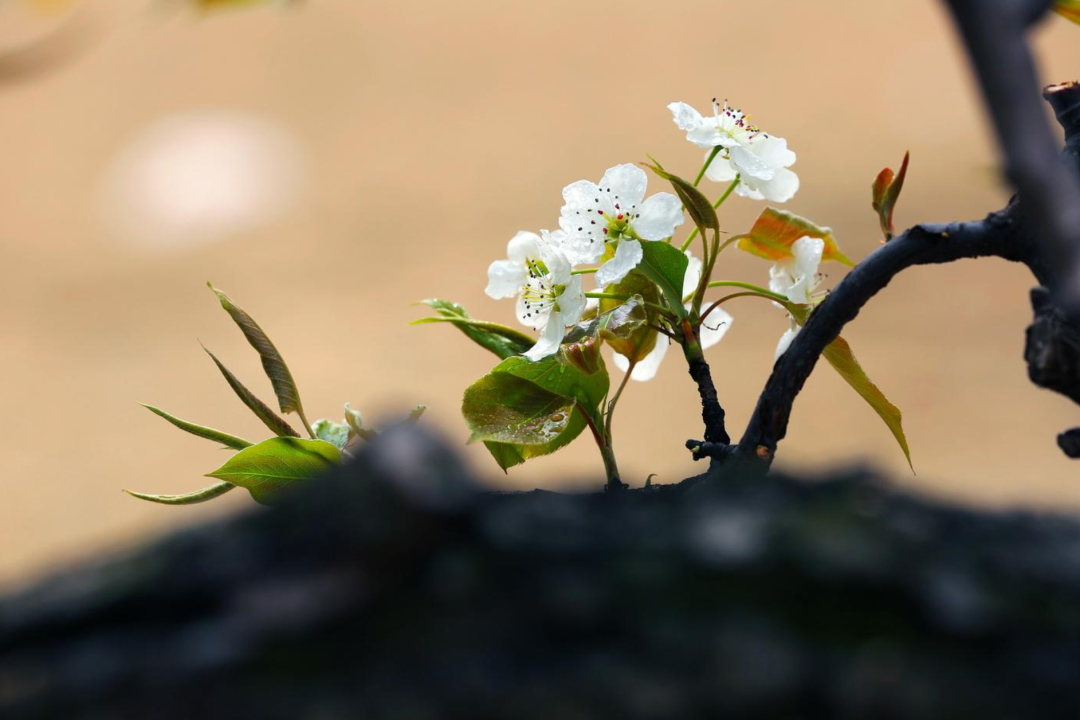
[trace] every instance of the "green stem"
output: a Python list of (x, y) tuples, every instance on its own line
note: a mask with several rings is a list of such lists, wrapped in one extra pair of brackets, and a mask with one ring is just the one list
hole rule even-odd
[(598, 272), (598, 268), (587, 268), (581, 269), (572, 270), (571, 273), (573, 275), (590, 274)]
[(700, 316), (700, 322), (703, 324), (711, 312), (726, 302), (730, 300), (742, 297), (756, 297), (766, 299), (772, 301), (772, 297), (757, 292), (747, 291), (727, 295), (713, 302)]
[(713, 148), (693, 183), (694, 188), (698, 186), (714, 159), (723, 148), (719, 146)]
[[(585, 293), (585, 297), (590, 298), (624, 300), (629, 300), (631, 296), (611, 293), (595, 292)], [(669, 308), (653, 303), (645, 301), (643, 305), (657, 312), (661, 313), (667, 317), (678, 317)]]
[[(713, 209), (718, 209), (724, 203), (734, 190), (740, 183), (741, 179), (741, 175), (737, 175), (721, 197), (713, 204)], [(692, 242), (698, 236), (698, 229), (695, 227), (681, 247), (683, 253), (687, 250)]]
[(621, 490), (627, 488), (626, 484), (621, 481), (614, 452), (603, 434), (598, 428), (594, 420), (587, 410), (578, 402), (576, 407), (585, 419), (592, 433), (602, 457), (604, 464), (607, 481), (605, 489), (609, 491)]
[(779, 302), (788, 303), (789, 301), (787, 297), (773, 292), (764, 288), (752, 284), (734, 281), (715, 281), (708, 284), (708, 288), (723, 287), (727, 287), (738, 288), (751, 291), (754, 293), (768, 297)]
[(301, 420), (304, 427), (308, 434), (311, 439), (318, 439), (306, 417), (306, 416), (302, 408), (297, 408), (297, 413)]
[(612, 438), (611, 432), (613, 414), (617, 403), (626, 387), (633, 371), (637, 363), (637, 360), (631, 360), (622, 380), (619, 385), (616, 391), (608, 403), (605, 425), (605, 432), (607, 443), (611, 446)]

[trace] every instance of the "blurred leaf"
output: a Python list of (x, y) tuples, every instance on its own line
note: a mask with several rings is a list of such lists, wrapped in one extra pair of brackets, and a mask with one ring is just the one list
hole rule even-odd
[(681, 317), (685, 314), (682, 291), (688, 262), (686, 255), (676, 247), (663, 242), (650, 242), (646, 241), (641, 243), (643, 254), (642, 260), (635, 270), (656, 283), (668, 301), (668, 306)]
[(738, 248), (768, 260), (779, 261), (793, 258), (791, 248), (797, 240), (807, 236), (824, 240), (823, 261), (833, 260), (849, 266), (855, 264), (840, 251), (830, 228), (818, 226), (806, 219), (788, 212), (768, 207), (760, 216), (748, 234), (741, 237), (738, 242)]
[(414, 424), (419, 421), (426, 411), (428, 406), (422, 404), (418, 404), (412, 409), (404, 421), (404, 424)]
[(246, 406), (277, 436), (283, 436), (299, 437), (298, 433), (283, 419), (245, 387), (223, 364), (213, 353), (204, 347), (204, 349), (220, 370), (230, 386)]
[(333, 445), (340, 450), (345, 446), (350, 436), (350, 428), (347, 424), (340, 423), (327, 419), (318, 419), (312, 425), (313, 430), (317, 438)]
[(376, 430), (364, 427), (362, 416), (360, 412), (351, 408), (349, 403), (344, 403), (345, 420), (350, 429), (350, 436), (358, 436), (365, 440), (373, 440), (378, 434)]
[(142, 406), (164, 419), (176, 427), (195, 436), (221, 443), (225, 447), (237, 450), (241, 450), (253, 444), (248, 441), (214, 429), (202, 426), (182, 420), (160, 409), (143, 403)]
[(239, 452), (228, 460), (222, 467), (207, 475), (248, 489), (255, 501), (264, 504), (272, 504), (275, 495), (288, 486), (310, 481), (341, 462), (341, 452), (330, 443), (320, 440), (307, 440), (289, 437), (279, 437), (264, 441)]
[(719, 225), (716, 211), (706, 196), (691, 183), (682, 178), (666, 172), (660, 164), (654, 160), (655, 165), (645, 165), (663, 179), (668, 180), (702, 236), (706, 238), (706, 229), (718, 231)]
[(464, 308), (459, 304), (438, 299), (427, 299), (420, 302), (434, 309), (441, 316), (424, 318), (412, 322), (411, 325), (444, 322), (451, 322), (463, 333), (477, 344), (493, 353), (502, 360), (526, 352), (536, 343), (535, 338), (515, 329), (494, 323), (472, 319)]
[(1080, 25), (1080, 0), (1059, 0), (1053, 8), (1056, 12)]
[(201, 10), (210, 11), (228, 9), (234, 9), (260, 5), (268, 5), (275, 4), (282, 5), (289, 4), (297, 0), (191, 0), (195, 6)]
[(881, 228), (886, 240), (891, 240), (895, 235), (893, 223), (893, 215), (895, 206), (903, 187), (909, 163), (911, 153), (907, 152), (904, 158), (899, 173), (895, 173), (891, 168), (885, 168), (878, 175), (873, 185), (873, 192), (872, 207), (877, 212)]
[(227, 482), (221, 482), (206, 488), (191, 493), (178, 495), (159, 495), (147, 494), (126, 490), (124, 492), (138, 499), (161, 504), (172, 505), (188, 505), (202, 503), (216, 498), (232, 490), (237, 486)]
[(888, 400), (880, 390), (868, 377), (854, 356), (848, 343), (840, 336), (824, 349), (823, 355), (840, 375), (873, 409), (885, 423), (901, 448), (913, 473), (914, 471), (909, 448), (901, 423), (902, 417), (901, 411)]
[(303, 416), (302, 403), (294, 380), (282, 357), (268, 337), (251, 316), (231, 301), (226, 294), (208, 283), (208, 287), (216, 294), (222, 306), (240, 328), (250, 344), (259, 354), (265, 372), (273, 386), (282, 413), (296, 412)]

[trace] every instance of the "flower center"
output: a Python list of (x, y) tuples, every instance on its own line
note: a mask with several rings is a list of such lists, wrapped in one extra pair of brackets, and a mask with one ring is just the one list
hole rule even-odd
[(522, 290), (522, 296), (527, 317), (541, 320), (553, 310), (558, 311), (559, 307), (557, 299), (566, 289), (566, 285), (554, 284), (546, 267), (542, 260), (531, 258), (527, 260), (528, 276)]

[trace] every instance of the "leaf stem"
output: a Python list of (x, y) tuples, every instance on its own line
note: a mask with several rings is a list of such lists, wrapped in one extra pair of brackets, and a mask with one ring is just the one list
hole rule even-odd
[(605, 488), (608, 492), (626, 489), (627, 485), (621, 481), (614, 453), (604, 434), (598, 428), (594, 419), (580, 402), (576, 402), (576, 407), (585, 419), (587, 424), (592, 432), (595, 441), (600, 451), (604, 463), (607, 482)]
[(304, 427), (310, 438), (314, 440), (318, 439), (309, 422), (302, 408), (298, 408), (297, 413)]
[(608, 404), (605, 425), (606, 442), (610, 445), (612, 440), (611, 431), (613, 414), (617, 403), (626, 387), (638, 360), (631, 360), (622, 380)]
[(573, 275), (590, 274), (598, 272), (598, 268), (584, 268), (582, 269), (576, 269), (571, 271), (572, 276)]
[(703, 178), (708, 169), (715, 158), (723, 148), (720, 146), (716, 146), (712, 150), (706, 160), (694, 181), (692, 186), (697, 187)]
[[(740, 183), (741, 179), (741, 175), (737, 175), (733, 181), (726, 190), (724, 194), (713, 204), (713, 208), (718, 209), (724, 203), (734, 190)], [(698, 230), (695, 226), (681, 247), (681, 249), (684, 253), (689, 247), (698, 234)]]
[(713, 281), (708, 284), (708, 288), (727, 287), (738, 288), (751, 291), (753, 293), (766, 296), (779, 302), (786, 303), (790, 302), (787, 297), (773, 292), (764, 288), (752, 284), (734, 281)]

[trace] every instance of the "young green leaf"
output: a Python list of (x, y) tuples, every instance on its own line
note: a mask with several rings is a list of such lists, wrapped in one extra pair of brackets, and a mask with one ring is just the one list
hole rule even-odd
[(686, 255), (677, 248), (662, 242), (641, 242), (643, 257), (635, 270), (657, 284), (668, 301), (668, 306), (681, 317), (686, 313), (683, 303), (682, 291), (688, 262)]
[(239, 452), (233, 456), (219, 469), (207, 475), (247, 489), (255, 500), (262, 504), (272, 504), (277, 494), (285, 488), (310, 481), (341, 462), (341, 453), (333, 444), (320, 440), (308, 440), (290, 437), (280, 437), (267, 440)]
[(1069, 19), (1075, 23), (1080, 24), (1080, 0), (1058, 0), (1053, 9), (1062, 16)]
[(252, 445), (249, 441), (240, 438), (217, 430), (185, 421), (153, 406), (141, 404), (147, 409), (182, 430), (198, 437), (221, 443), (225, 447), (237, 450), (241, 450)]
[(271, 382), (278, 401), (281, 413), (297, 412), (307, 426), (299, 393), (292, 375), (279, 352), (269, 338), (249, 314), (230, 300), (226, 294), (208, 283), (208, 285), (218, 298), (221, 305), (240, 328), (251, 346), (258, 352), (265, 372)]
[[(644, 307), (646, 322), (624, 339), (616, 334), (607, 336), (603, 338), (612, 349), (632, 361), (642, 360), (654, 349), (658, 338), (658, 332), (648, 326), (656, 321), (656, 313)], [(646, 302), (657, 304), (661, 302), (660, 291), (657, 285), (639, 272), (633, 271), (617, 284), (606, 287), (604, 292), (618, 295), (639, 296)], [(599, 308), (601, 313), (606, 313), (623, 306), (624, 301), (605, 298), (601, 300)]]
[(337, 422), (327, 419), (318, 419), (312, 423), (312, 427), (315, 433), (317, 439), (328, 442), (338, 448), (339, 450), (345, 447), (350, 435), (350, 427), (346, 424)]
[(786, 260), (793, 257), (791, 248), (797, 240), (807, 236), (822, 239), (824, 243), (823, 261), (833, 260), (849, 266), (855, 265), (840, 250), (830, 228), (818, 226), (806, 219), (788, 212), (769, 207), (760, 216), (748, 234), (741, 237), (738, 242), (739, 249), (769, 260), (778, 261)]
[(866, 401), (885, 423), (901, 448), (914, 474), (914, 470), (909, 447), (901, 423), (902, 418), (901, 411), (889, 401), (875, 384), (871, 381), (854, 356), (848, 343), (840, 336), (824, 349), (823, 355), (844, 380)]
[(606, 372), (600, 372), (589, 375), (584, 374), (554, 355), (535, 362), (519, 357), (510, 358), (502, 362), (492, 370), (492, 374), (506, 373), (530, 382), (547, 391), (566, 397), (574, 399), (592, 413), (602, 403), (608, 392), (611, 383)]
[(403, 422), (403, 424), (414, 424), (418, 422), (427, 410), (427, 405), (419, 404), (413, 408)]
[(899, 172), (895, 173), (891, 168), (885, 168), (878, 175), (873, 185), (872, 207), (878, 215), (880, 225), (886, 241), (891, 240), (895, 235), (893, 223), (893, 215), (895, 206), (903, 187), (909, 163), (910, 153), (906, 153)]
[(472, 319), (464, 308), (459, 304), (438, 299), (427, 299), (420, 302), (434, 309), (440, 317), (423, 318), (410, 323), (414, 325), (442, 322), (450, 322), (475, 343), (488, 350), (503, 359), (524, 353), (535, 344), (535, 339), (523, 332), (500, 324)]
[(471, 433), (469, 442), (486, 441), (517, 445), (543, 445), (551, 442), (566, 430), (575, 406), (575, 399), (548, 391), (534, 383), (504, 372), (494, 372), (483, 377), (466, 390), (463, 401), (463, 415)]
[(645, 164), (660, 177), (670, 182), (680, 200), (704, 238), (707, 230), (719, 231), (719, 224), (716, 211), (706, 196), (691, 183), (682, 178), (666, 172), (660, 164), (654, 160), (654, 165)]
[[(641, 295), (634, 295), (627, 301), (607, 301), (618, 304), (589, 321), (580, 323), (568, 332), (563, 341), (561, 352), (566, 359), (579, 370), (588, 375), (598, 371), (604, 365), (599, 350), (603, 341), (607, 340), (613, 347), (634, 346), (635, 339), (646, 332), (651, 332), (655, 342), (655, 332), (647, 328), (648, 316)], [(652, 283), (643, 277), (636, 276), (652, 287)]]
[(268, 406), (260, 400), (237, 379), (212, 352), (204, 347), (204, 349), (220, 370), (230, 386), (246, 406), (277, 436), (299, 437), (298, 433), (282, 418), (278, 415)]
[(147, 494), (126, 490), (124, 492), (136, 498), (154, 503), (170, 505), (188, 505), (202, 503), (216, 498), (234, 489), (236, 486), (227, 482), (220, 482), (211, 486), (188, 494), (172, 495), (161, 495)]

